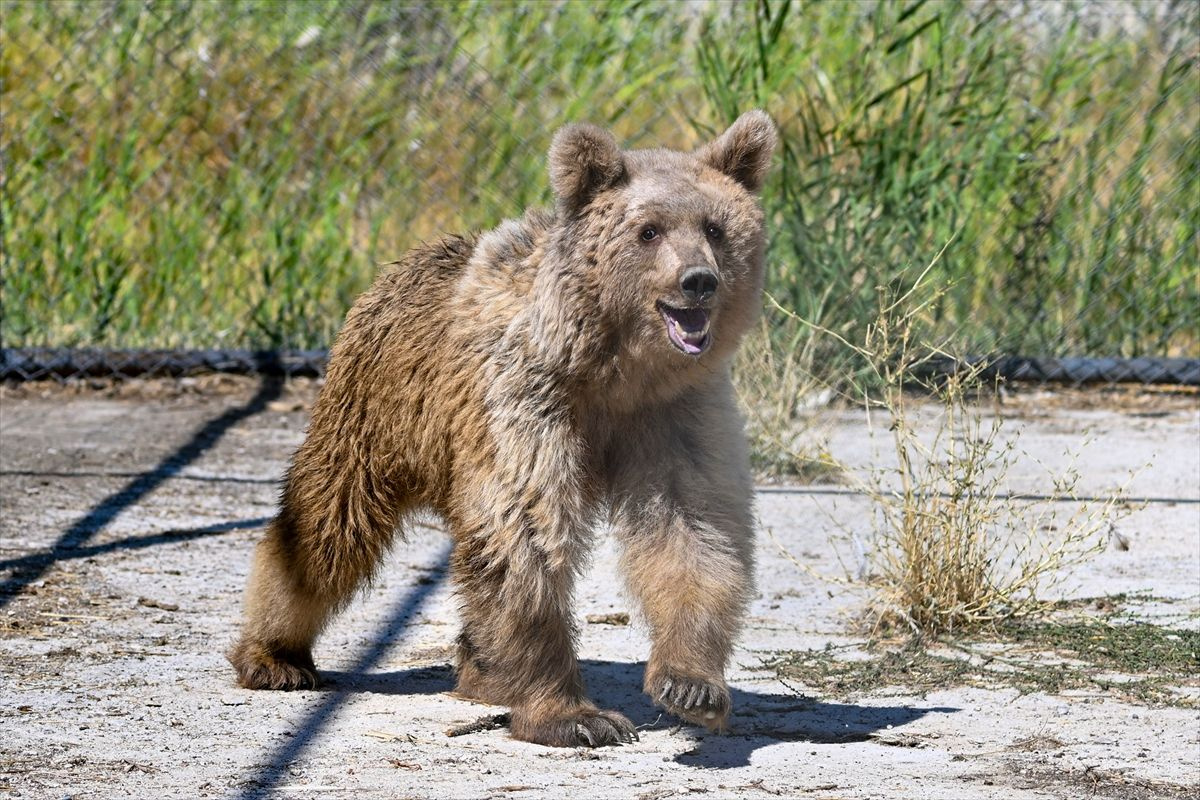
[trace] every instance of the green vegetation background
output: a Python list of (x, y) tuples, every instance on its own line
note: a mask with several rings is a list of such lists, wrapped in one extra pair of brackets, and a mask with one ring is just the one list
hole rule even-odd
[[(876, 287), (902, 292), (949, 240), (953, 242), (930, 275), (943, 292), (924, 322), (962, 351), (1052, 355), (1200, 355), (1195, 309), (1200, 307), (1200, 3), (1085, 4), (1031, 2), (440, 3), (419, 7), (359, 2), (6, 2), (0, 30), (3, 344), (186, 347), (327, 347), (351, 301), (383, 263), (440, 232), (483, 229), (548, 199), (544, 154), (554, 130), (567, 121), (587, 120), (611, 127), (629, 145), (695, 146), (749, 107), (765, 107), (780, 124), (784, 145), (764, 195), (772, 230), (768, 290), (786, 309), (849, 338), (877, 312)], [(780, 316), (768, 328), (773, 345), (809, 353), (809, 364), (832, 363), (835, 341)]]

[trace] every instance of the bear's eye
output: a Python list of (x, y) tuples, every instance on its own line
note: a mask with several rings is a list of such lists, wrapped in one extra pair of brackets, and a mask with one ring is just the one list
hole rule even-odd
[(649, 242), (655, 240), (659, 234), (655, 227), (651, 226), (647, 226), (640, 232), (640, 238), (644, 241)]
[(719, 226), (714, 223), (708, 223), (705, 227), (706, 236), (711, 240), (715, 242), (721, 241), (724, 236), (724, 231)]

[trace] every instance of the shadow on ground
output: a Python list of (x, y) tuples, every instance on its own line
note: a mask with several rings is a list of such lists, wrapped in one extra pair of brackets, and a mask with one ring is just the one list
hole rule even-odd
[[(47, 572), (54, 564), (63, 559), (76, 557), (92, 538), (123, 512), (139, 503), (165, 481), (178, 476), (181, 471), (206, 453), (232, 428), (242, 421), (263, 411), (282, 394), (284, 382), (278, 377), (263, 378), (257, 393), (244, 404), (228, 409), (193, 432), (192, 436), (163, 457), (156, 466), (143, 472), (129, 473), (130, 479), (122, 488), (102, 499), (60, 536), (47, 551), (0, 563), (0, 570), (11, 569), (12, 573), (9, 578), (0, 583), (0, 608)], [(204, 529), (163, 534), (97, 548), (94, 554), (125, 548), (136, 548), (174, 542), (236, 529), (244, 523), (235, 522)], [(256, 526), (261, 520), (252, 520), (250, 526)]]
[[(756, 692), (732, 688), (734, 713), (727, 736), (704, 735), (691, 750), (676, 756), (674, 760), (684, 765), (722, 769), (749, 765), (751, 756), (757, 749), (785, 742), (805, 742), (815, 744), (838, 744), (870, 740), (879, 731), (899, 727), (932, 713), (955, 713), (958, 708), (942, 707), (882, 706), (824, 702), (803, 695)], [(618, 710), (643, 729), (670, 728), (678, 721), (654, 707), (640, 689), (645, 664), (589, 660), (580, 663), (593, 700), (603, 708)], [(363, 692), (392, 695), (432, 694), (452, 691), (455, 679), (448, 664), (381, 673), (321, 672), (329, 690), (341, 693)], [(402, 706), (397, 705), (397, 714), (403, 714)]]

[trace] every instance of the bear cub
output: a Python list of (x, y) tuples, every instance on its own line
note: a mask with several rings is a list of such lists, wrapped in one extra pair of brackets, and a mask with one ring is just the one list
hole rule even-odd
[(567, 125), (554, 136), (548, 166), (555, 204), (478, 236), (451, 236), (410, 252), (355, 302), (336, 341), (309, 429), (286, 474), (278, 512), (257, 548), (246, 592), (243, 633), (229, 655), (242, 687), (297, 690), (318, 684), (311, 648), (322, 629), (370, 577), (390, 544), (414, 513), (432, 510), (445, 520), (454, 542), (450, 571), (463, 607), (456, 661), (458, 695), (511, 708), (512, 736), (556, 747), (617, 744), (637, 737), (629, 719), (588, 701), (576, 660), (572, 591), (598, 526), (604, 522), (616, 535), (628, 589), (639, 603), (653, 641), (643, 685), (653, 702), (686, 721), (722, 731), (731, 710), (724, 672), (752, 590), (753, 512), (747, 447), (730, 380), (730, 359), (759, 311), (764, 265), (764, 220), (758, 197), (777, 137), (766, 113), (745, 113), (721, 136), (696, 151), (622, 150), (609, 132), (587, 125)]

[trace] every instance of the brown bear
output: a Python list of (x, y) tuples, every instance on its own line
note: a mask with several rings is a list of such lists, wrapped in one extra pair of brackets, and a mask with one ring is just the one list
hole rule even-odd
[(286, 474), (279, 511), (257, 549), (246, 593), (244, 630), (229, 657), (244, 688), (298, 689), (317, 685), (312, 643), (330, 619), (370, 577), (393, 539), (415, 511), (432, 510), (445, 519), (454, 541), (451, 569), (462, 603), (462, 629), (457, 641), (457, 693), (468, 698), (511, 707), (512, 736), (556, 746), (616, 744), (637, 737), (629, 719), (588, 701), (574, 651), (573, 587), (599, 523), (608, 522), (618, 540), (629, 590), (639, 600), (653, 643), (643, 686), (654, 702), (683, 719), (722, 731), (731, 709), (724, 673), (753, 586), (753, 495), (745, 439), (730, 380), (730, 358), (761, 307), (765, 221), (757, 198), (777, 136), (768, 115), (752, 110), (698, 151), (622, 150), (607, 131), (575, 124), (558, 131), (548, 155), (554, 211), (536, 210), (475, 238), (453, 236), (412, 251), (356, 301), (338, 337), (306, 437)]

